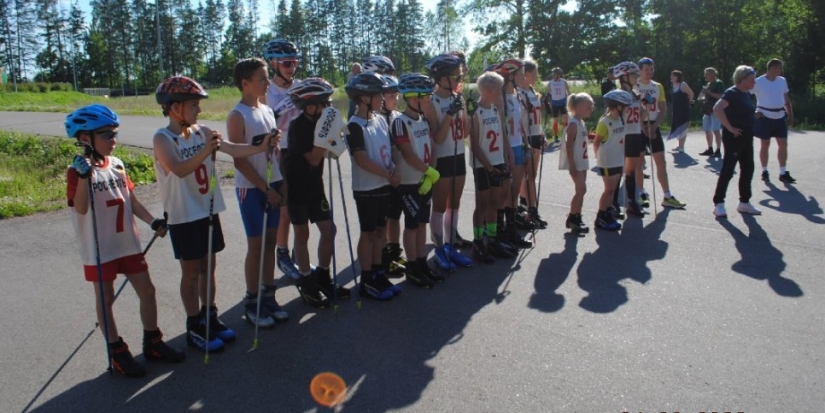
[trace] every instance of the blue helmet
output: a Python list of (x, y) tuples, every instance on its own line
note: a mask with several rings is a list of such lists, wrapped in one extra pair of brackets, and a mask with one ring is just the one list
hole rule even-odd
[(389, 93), (398, 92), (399, 88), (398, 80), (394, 76), (390, 75), (381, 75), (382, 80), (385, 82), (384, 89), (384, 93)]
[(434, 90), (434, 85), (432, 80), (427, 76), (417, 73), (405, 73), (399, 78), (398, 85), (398, 89), (400, 93), (405, 94), (410, 93), (423, 95), (432, 94)]
[(290, 41), (283, 39), (276, 39), (266, 43), (265, 47), (264, 56), (267, 61), (274, 59), (281, 58), (298, 57), (299, 52), (296, 46)]
[(106, 126), (119, 126), (119, 119), (117, 114), (107, 107), (99, 104), (93, 104), (88, 106), (82, 107), (67, 115), (65, 122), (66, 133), (69, 138), (75, 138), (80, 131), (93, 131)]
[(345, 86), (345, 90), (349, 98), (356, 101), (361, 96), (373, 96), (378, 95), (384, 92), (385, 83), (381, 76), (373, 72), (363, 72), (351, 78)]

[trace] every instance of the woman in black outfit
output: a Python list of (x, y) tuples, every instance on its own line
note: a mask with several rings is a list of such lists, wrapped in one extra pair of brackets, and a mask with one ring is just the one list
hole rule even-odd
[(754, 171), (753, 130), (755, 109), (749, 92), (755, 85), (755, 72), (752, 67), (743, 65), (736, 68), (733, 78), (734, 85), (725, 91), (721, 98), (714, 106), (714, 113), (719, 120), (723, 127), (722, 141), (725, 149), (722, 168), (718, 179), (713, 201), (715, 205), (713, 212), (715, 216), (722, 218), (727, 217), (724, 202), (728, 184), (733, 175), (736, 164), (740, 165), (739, 189), (740, 201), (736, 211), (745, 214), (760, 215), (761, 211), (757, 209), (749, 202), (752, 194), (751, 183)]

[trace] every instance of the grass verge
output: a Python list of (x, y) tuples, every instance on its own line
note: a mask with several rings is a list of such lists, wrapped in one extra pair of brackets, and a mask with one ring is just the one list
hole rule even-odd
[[(30, 215), (36, 213), (56, 210), (65, 207), (66, 187), (66, 169), (75, 154), (79, 153), (72, 140), (64, 138), (53, 138), (13, 132), (0, 131), (0, 219)], [(113, 154), (124, 161), (130, 177), (136, 185), (152, 183), (155, 179), (153, 168), (153, 159), (145, 153), (129, 148), (117, 148)]]

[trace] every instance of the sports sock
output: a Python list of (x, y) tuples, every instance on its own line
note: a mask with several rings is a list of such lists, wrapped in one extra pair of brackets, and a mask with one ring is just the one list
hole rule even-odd
[(497, 235), (497, 224), (495, 223), (488, 223), (487, 226), (487, 235), (491, 238), (495, 238)]
[(627, 199), (635, 202), (636, 198), (636, 187), (635, 172), (626, 176), (625, 183), (625, 187), (626, 191)]
[(786, 167), (784, 166), (780, 166), (780, 175), (784, 175), (787, 171), (786, 172)]
[(763, 166), (762, 168), (762, 172), (768, 172), (768, 168), (767, 166)]
[(430, 229), (434, 239), (437, 247), (441, 247), (443, 244), (443, 232), (444, 212), (433, 211), (430, 222)]
[(671, 198), (672, 197), (672, 193), (669, 191), (664, 191), (664, 196), (667, 200), (667, 198)]

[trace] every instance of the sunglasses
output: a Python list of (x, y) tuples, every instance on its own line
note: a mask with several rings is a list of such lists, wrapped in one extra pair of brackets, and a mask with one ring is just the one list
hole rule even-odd
[(291, 68), (297, 66), (298, 62), (297, 60), (286, 60), (282, 61), (279, 61), (278, 64), (286, 68)]
[(425, 93), (411, 92), (407, 92), (409, 93), (404, 93), (402, 97), (407, 98), (418, 97), (416, 98), (427, 97), (432, 96), (432, 93)]
[(118, 132), (109, 130), (110, 131), (95, 132), (94, 131), (95, 135), (99, 136), (107, 140), (112, 140), (117, 138)]

